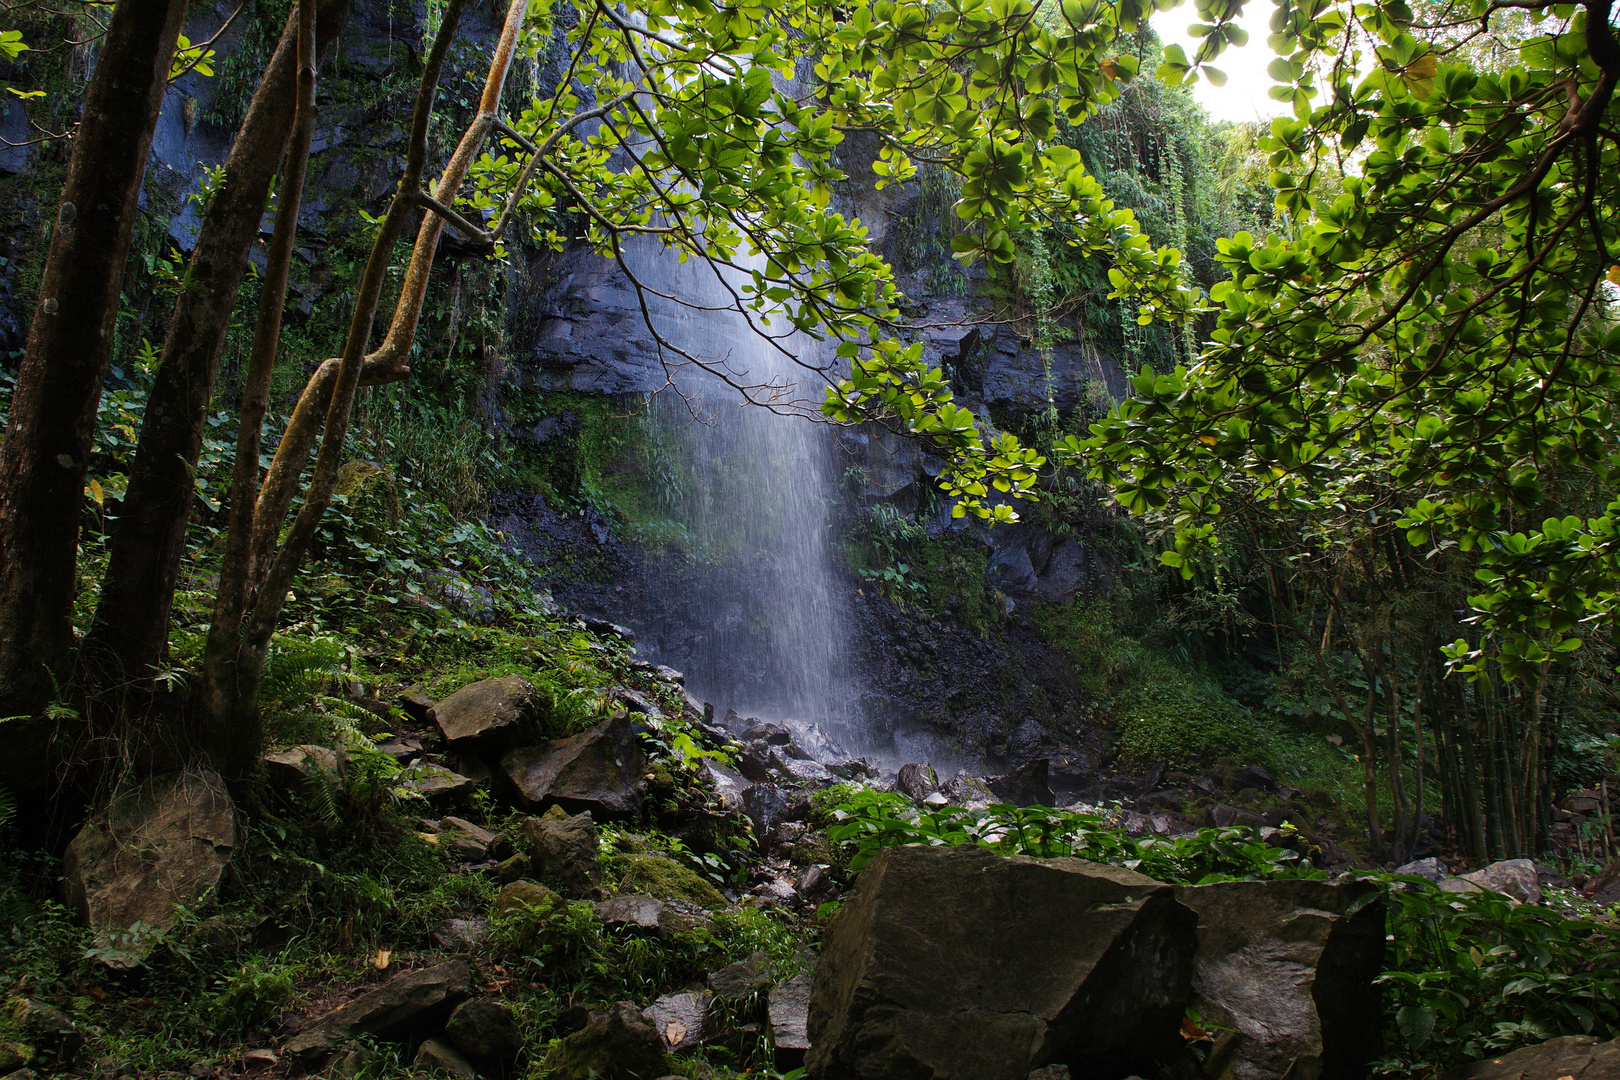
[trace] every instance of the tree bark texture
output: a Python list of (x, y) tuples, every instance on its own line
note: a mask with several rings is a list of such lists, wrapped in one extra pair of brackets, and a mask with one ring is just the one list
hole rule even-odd
[[(298, 86), (297, 11), (293, 12), (257, 89), (225, 165), (225, 179), (208, 206), (187, 270), (190, 286), (177, 300), (155, 381), (145, 409), (134, 463), (111, 542), (110, 560), (86, 653), (105, 682), (141, 678), (162, 660), (167, 643), (172, 602), (182, 562), (193, 501), (193, 476), (200, 454), (220, 356), (273, 179), (285, 155), (294, 120)], [(314, 43), (317, 57), (331, 44), (346, 22), (350, 0), (324, 0), (317, 9)]]
[(0, 456), (0, 714), (29, 713), (48, 701), (57, 680), (65, 679), (74, 648), (71, 617), (84, 486), (142, 180), (186, 6), (185, 0), (118, 0), (86, 96)]

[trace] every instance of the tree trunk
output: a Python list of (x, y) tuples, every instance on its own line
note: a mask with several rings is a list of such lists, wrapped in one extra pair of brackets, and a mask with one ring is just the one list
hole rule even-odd
[(46, 702), (66, 675), (73, 649), (71, 617), (84, 486), (142, 180), (186, 6), (185, 0), (118, 0), (89, 87), (73, 150), (0, 456), (0, 716), (34, 711)]
[[(225, 166), (225, 180), (211, 200), (186, 270), (190, 286), (178, 299), (154, 385), (146, 407), (129, 484), (112, 538), (109, 563), (86, 653), (110, 680), (140, 679), (162, 660), (167, 643), (172, 601), (183, 557), (193, 497), (193, 476), (200, 454), (220, 356), (272, 181), (286, 152), (295, 114), (298, 13), (294, 11), (259, 84)], [(337, 35), (347, 19), (349, 0), (324, 0), (317, 9), (315, 47), (317, 58)]]

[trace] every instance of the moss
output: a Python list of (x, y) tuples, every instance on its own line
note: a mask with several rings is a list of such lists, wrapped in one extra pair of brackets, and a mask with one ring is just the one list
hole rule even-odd
[(651, 852), (616, 856), (609, 861), (609, 871), (618, 878), (620, 893), (644, 895), (666, 900), (675, 899), (685, 900), (712, 910), (727, 907), (727, 900), (713, 885), (691, 869), (663, 855)]
[(1173, 767), (1198, 768), (1224, 757), (1259, 763), (1266, 756), (1262, 728), (1243, 710), (1218, 690), (1190, 678), (1177, 682), (1158, 682), (1126, 695), (1117, 709), (1120, 753), (1127, 765), (1143, 769), (1163, 760)]

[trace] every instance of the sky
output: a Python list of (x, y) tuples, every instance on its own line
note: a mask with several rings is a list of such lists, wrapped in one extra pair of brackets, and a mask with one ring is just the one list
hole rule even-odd
[[(1288, 105), (1269, 99), (1267, 92), (1273, 84), (1265, 69), (1275, 56), (1266, 42), (1273, 5), (1265, 0), (1249, 0), (1238, 23), (1249, 33), (1249, 42), (1241, 48), (1229, 47), (1213, 64), (1228, 75), (1227, 85), (1217, 88), (1201, 78), (1193, 89), (1194, 96), (1213, 120), (1250, 121), (1275, 118), (1288, 112)], [(1186, 28), (1199, 20), (1195, 6), (1186, 2), (1180, 7), (1153, 15), (1152, 24), (1165, 44), (1180, 43), (1190, 59), (1200, 41), (1187, 35)]]

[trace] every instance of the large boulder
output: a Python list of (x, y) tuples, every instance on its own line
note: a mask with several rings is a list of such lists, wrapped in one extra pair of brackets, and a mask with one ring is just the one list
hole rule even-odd
[(987, 779), (986, 785), (998, 802), (1019, 806), (1055, 806), (1056, 800), (1049, 781), (1050, 759), (1040, 758), (1028, 762), (1009, 773), (999, 777)]
[(1128, 870), (1071, 859), (1004, 857), (974, 846), (887, 848), (875, 857), (828, 928), (809, 1004), (807, 1070), (819, 1080), (931, 1077), (935, 1080), (1024, 1080), (1035, 1067), (1063, 1063), (1082, 1076), (1113, 1080), (1135, 1073), (1148, 1075), (1183, 1049), (1180, 1026), (1189, 996), (1197, 918), (1175, 899), (1174, 888)]
[(522, 827), (529, 842), (532, 864), (541, 878), (564, 894), (573, 897), (583, 897), (600, 886), (599, 841), (594, 821), (589, 811), (570, 816), (559, 806), (552, 806), (543, 816), (527, 818)]
[(469, 1000), (458, 1006), (450, 1015), (445, 1028), (446, 1037), (464, 1055), (473, 1058), (507, 1061), (514, 1059), (524, 1047), (522, 1032), (510, 1008), (494, 997), (485, 996)]
[(1221, 1034), (1204, 1065), (1211, 1074), (1234, 1080), (1281, 1080), (1308, 1076), (1324, 1080), (1359, 1080), (1380, 1052), (1381, 996), (1373, 981), (1382, 973), (1385, 944), (1384, 906), (1372, 885), (1299, 880), (1226, 882), (1177, 888), (1177, 898), (1198, 915), (1198, 947), (1193, 976), (1193, 1010)]
[(465, 686), (432, 706), (431, 715), (445, 742), (458, 751), (484, 750), (498, 753), (533, 736), (538, 712), (538, 694), (533, 685), (520, 676), (512, 675), (478, 681)]
[(1523, 903), (1541, 903), (1542, 896), (1536, 864), (1531, 859), (1514, 859), (1496, 862), (1472, 873), (1461, 875), (1461, 880), (1491, 891), (1497, 892)]
[(286, 1044), (286, 1052), (300, 1057), (317, 1057), (332, 1053), (363, 1034), (392, 1039), (409, 1035), (412, 1031), (433, 1028), (451, 1009), (469, 996), (470, 982), (467, 962), (459, 960), (400, 974), (318, 1019), (308, 1028)]
[(1446, 1080), (1609, 1080), (1620, 1075), (1620, 1040), (1603, 1042), (1594, 1037), (1577, 1035), (1557, 1038), (1535, 1046), (1525, 1047), (1508, 1054), (1474, 1063), (1447, 1074)]
[(501, 761), (501, 770), (520, 804), (535, 811), (554, 804), (574, 812), (589, 811), (598, 819), (634, 817), (640, 806), (638, 787), (644, 759), (626, 712), (621, 712), (576, 736), (509, 751)]
[(591, 1012), (585, 1027), (566, 1037), (554, 1047), (544, 1062), (546, 1074), (560, 1080), (652, 1080), (668, 1073), (664, 1038), (631, 1002), (621, 1002), (606, 1010)]
[(210, 769), (199, 768), (150, 780), (139, 790), (118, 795), (107, 813), (86, 824), (70, 843), (64, 856), (62, 886), (66, 903), (109, 949), (104, 955), (121, 958), (125, 964), (138, 963), (178, 919), (178, 906), (194, 909), (219, 882), (236, 843), (235, 812), (222, 779)]

